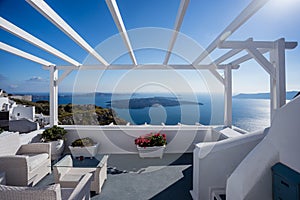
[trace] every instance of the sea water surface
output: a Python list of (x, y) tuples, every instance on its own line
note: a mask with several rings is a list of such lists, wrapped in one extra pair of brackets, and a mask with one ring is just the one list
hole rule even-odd
[[(59, 93), (59, 104), (66, 104), (70, 103), (77, 104), (94, 104), (106, 108), (110, 107), (114, 109), (118, 116), (133, 124), (159, 124), (163, 123), (169, 125), (174, 125), (179, 123), (186, 124), (191, 124), (200, 123), (206, 125), (212, 124), (213, 125), (223, 124), (224, 109), (223, 108), (223, 97), (222, 95), (212, 101), (211, 96), (206, 94), (182, 94), (178, 95), (166, 94), (117, 94), (103, 93), (83, 94)], [(267, 99), (255, 99), (233, 98), (232, 106), (233, 120), (233, 125), (248, 131), (253, 131), (262, 129), (270, 125), (270, 101)], [(49, 100), (49, 94), (45, 93), (37, 93), (33, 95), (33, 101), (45, 100)]]

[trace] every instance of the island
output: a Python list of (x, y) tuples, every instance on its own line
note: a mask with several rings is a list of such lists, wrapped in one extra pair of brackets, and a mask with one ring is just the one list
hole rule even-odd
[[(255, 93), (251, 94), (241, 93), (240, 94), (233, 96), (233, 98), (240, 99), (270, 99), (270, 93)], [(289, 100), (290, 100), (294, 98), (298, 95), (299, 95), (297, 91), (289, 91), (287, 92), (286, 93), (286, 99)]]
[(122, 109), (141, 109), (154, 106), (158, 106), (160, 105), (164, 107), (178, 106), (181, 105), (203, 105), (202, 103), (189, 101), (179, 100), (177, 98), (171, 97), (148, 97), (146, 98), (135, 98), (118, 100), (108, 101), (106, 106), (109, 107), (117, 108)]

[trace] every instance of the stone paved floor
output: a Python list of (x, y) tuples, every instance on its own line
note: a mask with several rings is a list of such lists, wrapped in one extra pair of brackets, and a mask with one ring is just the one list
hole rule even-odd
[[(188, 200), (192, 199), (189, 192), (192, 188), (192, 167), (193, 157), (192, 153), (187, 153), (185, 154), (165, 154), (162, 159), (157, 158), (145, 159), (138, 158), (138, 155), (110, 155), (108, 161), (108, 177), (102, 188), (102, 192), (98, 195), (92, 194), (92, 200), (144, 200), (148, 199), (159, 200), (166, 200), (170, 199), (175, 200)], [(49, 175), (38, 184), (41, 185), (45, 185), (54, 183), (53, 179), (53, 175)]]

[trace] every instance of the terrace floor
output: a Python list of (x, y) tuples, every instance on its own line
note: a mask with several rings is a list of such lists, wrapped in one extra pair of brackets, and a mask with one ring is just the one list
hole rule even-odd
[[(126, 200), (138, 199), (139, 200), (148, 199), (159, 200), (157, 199), (187, 200), (192, 199), (189, 192), (192, 188), (192, 173), (193, 153), (186, 153), (184, 154), (164, 154), (163, 159), (155, 158), (142, 159), (136, 154), (128, 155), (130, 154), (120, 155), (118, 154), (110, 155), (108, 161), (108, 177), (102, 188), (102, 192), (98, 195), (92, 194), (92, 200), (120, 200), (118, 199)], [(38, 185), (50, 184), (54, 182), (51, 174)]]

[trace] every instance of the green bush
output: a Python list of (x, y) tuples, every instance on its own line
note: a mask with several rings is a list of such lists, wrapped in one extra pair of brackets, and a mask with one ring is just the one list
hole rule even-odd
[(0, 135), (3, 131), (4, 133), (4, 129), (0, 128)]
[(81, 147), (90, 146), (94, 146), (95, 144), (95, 143), (91, 138), (85, 137), (87, 138), (78, 139), (72, 142), (71, 146), (74, 147)]
[(42, 139), (41, 139), (43, 142), (56, 141), (60, 139), (61, 139), (65, 140), (65, 136), (67, 133), (67, 132), (64, 128), (56, 126), (55, 124), (52, 128), (47, 129), (44, 131), (43, 131), (42, 135)]

